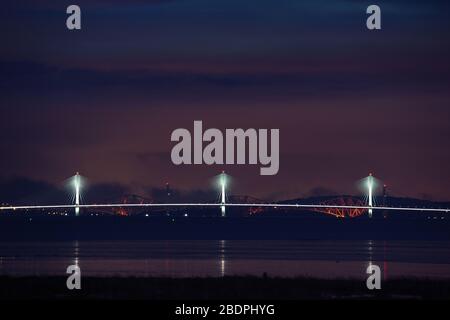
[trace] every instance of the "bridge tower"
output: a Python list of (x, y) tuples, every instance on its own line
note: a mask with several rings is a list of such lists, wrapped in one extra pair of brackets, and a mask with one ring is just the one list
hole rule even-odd
[(373, 191), (374, 183), (372, 173), (370, 173), (368, 177), (367, 183), (368, 191), (368, 205), (369, 207), (368, 212), (369, 218), (372, 218), (373, 211), (371, 207), (373, 207)]
[(75, 206), (76, 204), (75, 211), (75, 215), (78, 216), (80, 211), (79, 204), (80, 206), (80, 191), (81, 185), (80, 176), (78, 172), (77, 172), (74, 178), (75, 196)]
[(226, 216), (226, 210), (225, 206), (226, 200), (226, 176), (225, 171), (222, 171), (221, 175), (220, 176), (221, 197), (221, 204), (223, 204), (221, 207), (221, 216), (224, 217)]

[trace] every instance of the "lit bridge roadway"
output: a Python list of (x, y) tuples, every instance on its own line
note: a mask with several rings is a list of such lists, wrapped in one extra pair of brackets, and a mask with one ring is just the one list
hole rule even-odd
[(12, 206), (4, 206), (0, 207), (0, 211), (30, 210), (53, 209), (77, 209), (88, 208), (92, 209), (99, 208), (141, 208), (164, 207), (260, 207), (283, 208), (317, 209), (321, 208), (326, 209), (330, 208), (339, 209), (343, 209), (384, 210), (405, 212), (406, 211), (423, 212), (450, 213), (450, 208), (428, 208), (406, 207), (373, 206), (337, 205), (307, 204), (296, 204), (274, 203), (124, 203), (126, 204), (116, 203), (114, 204), (87, 204), (49, 205), (34, 205)]

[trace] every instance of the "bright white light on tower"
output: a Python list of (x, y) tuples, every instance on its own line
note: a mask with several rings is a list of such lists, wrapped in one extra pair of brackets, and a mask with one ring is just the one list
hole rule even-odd
[[(220, 177), (221, 191), (221, 203), (224, 204), (225, 204), (226, 198), (226, 176), (224, 172), (223, 171)], [(222, 216), (225, 216), (225, 206), (221, 206), (221, 212)]]
[(75, 176), (73, 178), (73, 184), (75, 196), (74, 198), (76, 207), (75, 208), (75, 214), (78, 215), (79, 215), (80, 209), (78, 206), (80, 205), (81, 191), (82, 183), (80, 174), (77, 172)]
[[(219, 200), (221, 204), (226, 204), (226, 196), (227, 188), (229, 184), (230, 180), (230, 176), (229, 176), (223, 171), (222, 170), (221, 174), (217, 175), (214, 180), (217, 187), (219, 188), (220, 192), (220, 198)], [(220, 208), (221, 212), (221, 216), (225, 217), (226, 211), (226, 207), (225, 205), (221, 205)]]
[[(370, 174), (367, 179), (368, 195), (368, 203), (369, 207), (373, 207), (373, 189), (374, 185), (373, 178), (372, 174)], [(368, 211), (369, 217), (372, 217), (373, 210), (370, 208)]]
[(77, 173), (74, 180), (74, 187), (75, 185), (76, 194), (80, 195), (79, 194), (81, 185), (79, 174)]
[(368, 212), (369, 217), (373, 216), (372, 215), (373, 211), (370, 207), (376, 207), (376, 197), (382, 190), (383, 182), (374, 177), (371, 172), (368, 176), (358, 181), (357, 185), (359, 189), (364, 196), (368, 207), (369, 207)]

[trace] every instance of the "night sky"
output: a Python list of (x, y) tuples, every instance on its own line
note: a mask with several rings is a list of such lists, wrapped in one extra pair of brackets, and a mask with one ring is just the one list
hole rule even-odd
[[(450, 201), (450, 5), (448, 1), (402, 0), (379, 1), (335, 0), (298, 1), (294, 0), (187, 0), (158, 1), (130, 0), (49, 1), (16, 0), (2, 3), (0, 11), (0, 193), (5, 194), (10, 186), (33, 184), (59, 185), (78, 170), (90, 183), (145, 195), (169, 182), (173, 188), (184, 190), (207, 190), (211, 188), (211, 179), (224, 168), (233, 178), (232, 193), (272, 199), (329, 194), (357, 194), (356, 181), (373, 172), (376, 177), (388, 185), (393, 195)], [(205, 128), (280, 128), (280, 170), (276, 176), (259, 176), (259, 166), (174, 166), (170, 158), (170, 133), (177, 128), (192, 129), (194, 120), (202, 120)], [(82, 9), (82, 31), (66, 30), (66, 6), (77, 3)], [(366, 7), (374, 2), (382, 9), (382, 31), (366, 30)]]

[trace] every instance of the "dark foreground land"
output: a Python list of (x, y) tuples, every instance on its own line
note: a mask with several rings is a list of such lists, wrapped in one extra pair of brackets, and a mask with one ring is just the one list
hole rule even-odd
[(143, 299), (156, 300), (212, 300), (216, 299), (239, 300), (259, 300), (263, 299), (284, 300), (364, 299), (429, 299), (450, 300), (450, 280), (406, 279), (394, 279), (382, 282), (382, 290), (368, 290), (365, 281), (348, 279), (332, 280), (326, 280), (307, 278), (298, 278), (240, 277), (206, 278), (124, 278), (116, 277), (112, 278), (82, 277), (81, 290), (67, 290), (65, 277), (11, 277), (1, 276), (0, 281), (0, 300), (14, 300), (33, 299), (46, 300), (50, 299), (71, 300), (83, 300), (92, 299), (103, 300), (126, 299), (139, 300)]

